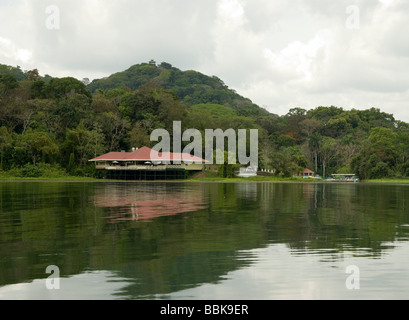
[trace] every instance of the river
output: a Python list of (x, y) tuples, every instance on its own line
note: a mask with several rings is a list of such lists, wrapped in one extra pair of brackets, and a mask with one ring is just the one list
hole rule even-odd
[(256, 300), (309, 299), (409, 299), (409, 185), (353, 183), (270, 183), (122, 182), (5, 182), (0, 184), (0, 299), (19, 299), (142, 300), (177, 299), (214, 300), (223, 299)]

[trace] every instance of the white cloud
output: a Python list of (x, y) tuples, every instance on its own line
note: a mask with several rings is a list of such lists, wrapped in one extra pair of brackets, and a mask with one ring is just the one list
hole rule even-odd
[(385, 7), (389, 7), (390, 6), (393, 4), (394, 0), (379, 0), (379, 2), (381, 2)]
[(306, 43), (302, 43), (301, 41), (295, 41), (291, 43), (285, 48), (278, 53), (274, 53), (269, 49), (265, 49), (265, 57), (270, 60), (272, 69), (274, 70), (292, 73), (302, 76), (303, 80), (310, 81), (313, 79), (313, 75), (317, 69), (316, 60), (319, 59), (319, 63), (325, 63), (328, 58), (328, 50), (331, 43), (331, 32), (328, 30), (324, 30), (315, 35), (315, 37)]
[(219, 5), (218, 7), (218, 11), (220, 16), (227, 19), (227, 20), (234, 21), (238, 20), (243, 16), (244, 12), (243, 6), (242, 6), (238, 0), (221, 0)]
[(4, 59), (10, 61), (15, 61), (19, 63), (22, 62), (22, 63), (26, 63), (30, 62), (32, 56), (32, 52), (31, 51), (27, 49), (19, 48), (9, 39), (0, 37), (0, 59)]
[[(283, 114), (296, 104), (307, 109), (319, 105), (334, 105), (347, 108), (353, 104), (358, 108), (376, 106), (409, 121), (409, 109), (407, 105), (409, 75), (409, 38), (405, 36), (409, 12), (408, 2), (404, 0), (362, 0), (354, 2), (343, 0), (329, 3), (323, 0), (296, 0), (292, 2), (281, 0), (196, 0), (140, 0), (136, 1), (80, 0), (66, 1), (54, 0), (52, 4), (60, 8), (61, 29), (48, 31), (44, 23), (47, 17), (45, 10), (51, 3), (47, 0), (18, 0), (5, 4), (0, 12), (0, 63), (19, 64), (23, 69), (38, 68), (40, 72), (58, 76), (72, 75), (78, 77), (98, 78), (126, 69), (132, 65), (154, 59), (159, 62), (166, 61), (183, 70), (194, 69), (209, 75), (217, 75), (229, 86), (261, 106), (268, 106), (270, 111)], [(360, 16), (360, 28), (352, 31), (346, 27), (346, 8), (352, 4), (358, 5)]]

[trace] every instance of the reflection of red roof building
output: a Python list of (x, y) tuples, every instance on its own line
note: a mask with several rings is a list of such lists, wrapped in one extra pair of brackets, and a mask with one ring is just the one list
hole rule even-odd
[(114, 223), (126, 221), (151, 221), (156, 218), (194, 212), (205, 209), (207, 205), (204, 199), (203, 193), (199, 190), (179, 191), (175, 190), (170, 192), (161, 190), (159, 185), (151, 190), (145, 189), (139, 184), (126, 189), (105, 186), (102, 192), (98, 192), (94, 198), (94, 203), (96, 207), (108, 208), (109, 212), (107, 218), (110, 223)]
[[(128, 207), (122, 207), (122, 211), (117, 209), (112, 212), (108, 218), (111, 223), (126, 221), (151, 221), (156, 218), (167, 216), (171, 216), (185, 213), (198, 211), (204, 209), (204, 205), (200, 203), (188, 202), (182, 199), (170, 199), (166, 200), (149, 200), (130, 203)], [(108, 206), (110, 208), (115, 208), (115, 206)]]
[(113, 178), (122, 178), (134, 180), (156, 179), (178, 178), (185, 177), (184, 171), (203, 171), (206, 160), (186, 153), (159, 152), (147, 147), (143, 147), (130, 152), (111, 152), (100, 156), (88, 161), (95, 163), (97, 169), (108, 171), (108, 177)]

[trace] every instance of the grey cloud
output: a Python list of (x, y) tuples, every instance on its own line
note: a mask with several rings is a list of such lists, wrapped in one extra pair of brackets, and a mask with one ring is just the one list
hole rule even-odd
[[(406, 33), (406, 26), (409, 16), (409, 3), (404, 0), (394, 0), (388, 7), (376, 0), (337, 1), (317, 0), (296, 0), (292, 1), (276, 0), (118, 0), (114, 1), (72, 0), (18, 0), (0, 5), (0, 38), (9, 39), (11, 48), (28, 50), (32, 57), (26, 64), (0, 51), (0, 63), (21, 64), (23, 69), (39, 68), (40, 72), (58, 76), (65, 75), (94, 78), (124, 70), (134, 64), (154, 59), (158, 62), (166, 61), (183, 70), (192, 69), (221, 78), (226, 84), (261, 106), (268, 105), (272, 112), (283, 113), (290, 108), (296, 106), (307, 108), (328, 104), (366, 108), (374, 105), (405, 117), (409, 122), (409, 115), (404, 112), (408, 95), (409, 42)], [(50, 3), (59, 6), (61, 15), (61, 28), (57, 30), (47, 30), (45, 23), (47, 16), (45, 9)], [(346, 7), (356, 5), (360, 11), (360, 30), (349, 30), (346, 26)], [(231, 18), (221, 16), (219, 7), (222, 3), (244, 9)]]

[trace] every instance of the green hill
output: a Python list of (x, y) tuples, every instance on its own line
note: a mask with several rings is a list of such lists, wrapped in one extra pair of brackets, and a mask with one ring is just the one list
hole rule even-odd
[(207, 104), (207, 103), (227, 106), (235, 109), (239, 115), (244, 115), (246, 116), (267, 114), (268, 112), (253, 103), (247, 98), (241, 96), (233, 90), (228, 88), (221, 79), (215, 76), (210, 77), (199, 72), (191, 70), (186, 71), (182, 71), (168, 63), (164, 62), (158, 65), (153, 61), (134, 65), (124, 71), (113, 74), (106, 78), (94, 80), (88, 85), (88, 89), (94, 94), (99, 90), (111, 90), (117, 88), (125, 88), (133, 91), (149, 83), (159, 86), (176, 94), (181, 101), (188, 105)]

